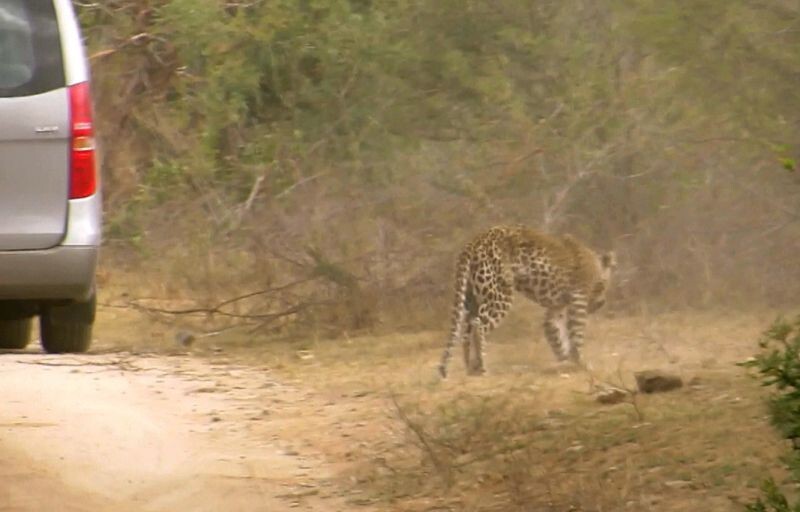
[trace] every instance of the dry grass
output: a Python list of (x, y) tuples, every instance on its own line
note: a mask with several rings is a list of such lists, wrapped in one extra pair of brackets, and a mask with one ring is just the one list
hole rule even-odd
[[(460, 393), (445, 400), (422, 404), (410, 400), (404, 411), (409, 428), (408, 445), (386, 455), (386, 465), (393, 468), (392, 475), (376, 475), (366, 468), (367, 480), (396, 510), (426, 510), (414, 504), (423, 501), (453, 510), (620, 510), (631, 507), (635, 510), (698, 510), (701, 505), (713, 510), (730, 510), (732, 503), (753, 497), (764, 474), (764, 468), (778, 456), (778, 442), (765, 424), (758, 393), (745, 382), (715, 377), (706, 379), (706, 388), (647, 398), (642, 406), (648, 418), (641, 423), (627, 406), (604, 408), (584, 398), (575, 398), (559, 410), (524, 389), (505, 389), (486, 395)], [(737, 394), (720, 393), (720, 389), (733, 389)]]
[[(450, 379), (441, 382), (434, 373), (446, 331), (353, 337), (336, 340), (271, 341), (254, 337), (244, 331), (232, 331), (199, 340), (194, 350), (198, 355), (223, 353), (227, 359), (265, 366), (337, 404), (337, 413), (301, 429), (312, 444), (341, 466), (343, 475), (366, 501), (387, 510), (410, 511), (657, 510), (661, 511), (736, 510), (757, 494), (758, 486), (786, 447), (768, 426), (761, 387), (735, 364), (754, 353), (758, 336), (774, 317), (774, 312), (739, 314), (714, 312), (597, 318), (588, 328), (586, 358), (592, 365), (590, 373), (556, 365), (539, 331), (541, 313), (523, 304), (491, 338), (489, 375), (483, 378), (466, 378), (459, 359), (454, 359)], [(638, 412), (628, 403), (609, 406), (597, 404), (590, 393), (598, 380), (633, 387), (633, 372), (650, 368), (666, 369), (680, 374), (689, 385), (672, 393), (637, 396)], [(171, 346), (170, 333), (176, 328), (135, 319), (130, 312), (116, 311), (116, 319), (101, 315), (97, 333), (113, 327), (117, 339), (106, 338), (110, 345), (161, 350)], [(359, 426), (357, 443), (343, 442), (325, 422)]]

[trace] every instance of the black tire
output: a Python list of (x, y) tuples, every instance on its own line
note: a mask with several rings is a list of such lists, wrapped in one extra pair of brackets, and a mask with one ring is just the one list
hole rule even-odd
[(49, 353), (80, 353), (85, 352), (89, 349), (91, 342), (92, 328), (94, 323), (96, 306), (96, 298), (94, 294), (90, 299), (84, 302), (72, 302), (62, 305), (44, 307), (40, 315), (40, 332), (42, 348)]
[(0, 349), (22, 349), (26, 348), (30, 340), (31, 334), (32, 322), (32, 318), (23, 318), (19, 319), (6, 319), (0, 320)]

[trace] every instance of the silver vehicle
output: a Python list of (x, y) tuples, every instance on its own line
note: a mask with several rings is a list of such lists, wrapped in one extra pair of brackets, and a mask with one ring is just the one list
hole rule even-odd
[(42, 347), (48, 352), (80, 352), (88, 350), (95, 313), (94, 277), (101, 234), (101, 201), (95, 149), (88, 67), (77, 21), (70, 0), (0, 0), (0, 348), (23, 348), (29, 343), (33, 318), (39, 316)]

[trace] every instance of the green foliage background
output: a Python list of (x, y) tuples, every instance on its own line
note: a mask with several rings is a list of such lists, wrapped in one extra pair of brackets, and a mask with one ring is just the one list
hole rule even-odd
[(459, 246), (473, 233), (498, 222), (520, 222), (555, 232), (570, 231), (599, 249), (617, 249), (622, 261), (615, 307), (637, 307), (642, 301), (664, 307), (785, 303), (800, 293), (800, 268), (796, 264), (800, 192), (795, 166), (800, 113), (800, 10), (795, 2), (752, 0), (571, 0), (560, 2), (541, 0), (249, 0), (116, 0), (77, 4), (90, 49), (104, 158), (109, 256), (165, 275), (179, 289), (203, 287), (210, 299), (224, 287), (247, 289), (314, 275), (330, 277), (324, 286), (303, 292), (325, 300), (346, 297), (350, 307), (317, 319), (351, 328), (392, 319), (399, 325), (438, 325), (449, 296), (451, 262)]

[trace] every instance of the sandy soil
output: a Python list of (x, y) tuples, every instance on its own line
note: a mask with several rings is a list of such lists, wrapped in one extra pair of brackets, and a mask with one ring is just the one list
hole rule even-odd
[[(502, 407), (504, 397), (520, 397), (508, 411), (524, 422), (537, 421), (535, 430), (524, 434), (536, 462), (523, 490), (540, 499), (539, 474), (583, 474), (581, 479), (558, 479), (547, 495), (565, 506), (546, 510), (732, 510), (756, 496), (766, 468), (774, 467), (784, 448), (765, 417), (762, 389), (735, 364), (754, 353), (759, 333), (771, 319), (767, 316), (667, 315), (600, 319), (593, 324), (585, 352), (593, 372), (567, 371), (555, 363), (538, 330), (531, 328), (533, 311), (522, 307), (492, 338), (489, 375), (480, 379), (466, 377), (460, 361), (454, 361), (451, 379), (440, 381), (435, 368), (441, 353), (442, 331), (324, 340), (264, 343), (233, 332), (197, 340), (188, 354), (172, 340), (174, 327), (107, 310), (100, 318), (95, 354), (50, 356), (36, 350), (0, 353), (0, 386), (7, 393), (0, 414), (0, 511), (218, 511), (352, 511), (509, 510), (510, 486), (494, 477), (509, 469), (500, 457), (489, 465), (464, 465), (458, 485), (447, 489), (398, 409), (402, 408), (431, 433), (449, 422), (441, 411), (454, 411), (476, 425), (486, 424), (484, 449), (491, 451), (498, 441), (492, 424), (458, 400), (469, 396)], [(630, 403), (599, 407), (590, 396), (593, 381), (632, 385), (632, 371), (649, 368), (667, 369), (696, 384), (674, 393), (636, 398), (646, 420), (637, 417)]]
[(7, 394), (0, 412), (0, 511), (62, 510), (66, 511), (141, 510), (149, 511), (286, 510), (332, 511), (351, 510), (355, 507), (333, 481), (334, 468), (309, 444), (293, 434), (293, 422), (297, 411), (323, 411), (326, 404), (300, 388), (277, 380), (268, 370), (185, 356), (150, 356), (125, 353), (77, 356), (52, 356), (32, 352), (0, 354), (0, 386)]

